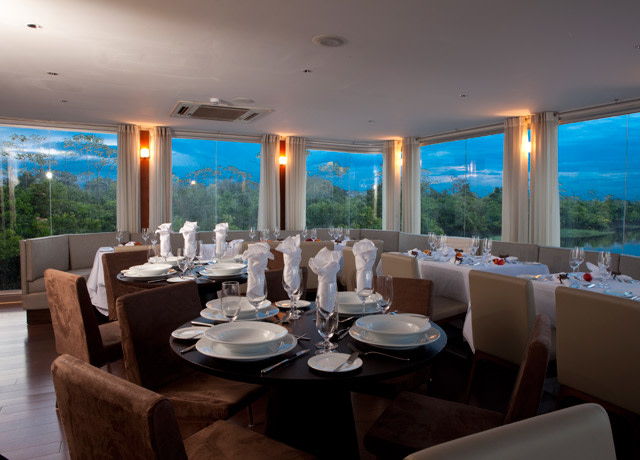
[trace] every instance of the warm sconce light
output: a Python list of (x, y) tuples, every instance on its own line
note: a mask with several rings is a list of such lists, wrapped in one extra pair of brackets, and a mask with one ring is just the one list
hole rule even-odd
[(149, 158), (150, 154), (149, 148), (141, 148), (140, 151), (140, 157), (143, 158)]
[(282, 154), (279, 158), (279, 164), (282, 165), (286, 165), (287, 163), (287, 157), (283, 155)]

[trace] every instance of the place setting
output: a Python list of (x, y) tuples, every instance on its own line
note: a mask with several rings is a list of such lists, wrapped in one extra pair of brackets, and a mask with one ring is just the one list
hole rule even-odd
[(145, 264), (133, 266), (121, 271), (121, 275), (126, 278), (137, 281), (148, 281), (165, 280), (177, 273), (171, 264), (159, 264), (145, 263)]
[(436, 340), (441, 336), (438, 329), (432, 328), (428, 317), (421, 315), (409, 313), (399, 313), (390, 315), (371, 315), (358, 318), (349, 330), (349, 334), (354, 340), (374, 347), (392, 350), (408, 350), (420, 347)]

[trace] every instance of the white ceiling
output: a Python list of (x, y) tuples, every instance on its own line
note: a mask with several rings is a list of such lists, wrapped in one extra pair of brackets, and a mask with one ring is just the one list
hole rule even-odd
[[(202, 131), (254, 134), (272, 133), (324, 139), (366, 141), (427, 135), (498, 123), (506, 117), (542, 111), (563, 111), (640, 97), (640, 1), (612, 0), (509, 0), (54, 0), (0, 0), (0, 117), (106, 124), (132, 123)], [(273, 112), (252, 124), (187, 120), (167, 116), (178, 100), (209, 102), (211, 96), (229, 100), (240, 96), (255, 100), (254, 106), (272, 108)], [(321, 48), (310, 41), (317, 34), (336, 34), (348, 40), (342, 48)], [(26, 27), (27, 22), (44, 26), (39, 31)]]

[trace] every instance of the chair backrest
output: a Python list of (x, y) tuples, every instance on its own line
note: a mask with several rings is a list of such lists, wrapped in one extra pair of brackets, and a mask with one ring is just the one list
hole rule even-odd
[(381, 257), (383, 273), (392, 277), (417, 279), (420, 278), (418, 263), (417, 258), (408, 255), (388, 253), (383, 253)]
[(355, 258), (352, 247), (344, 247), (342, 253), (343, 251), (343, 263), (341, 272), (339, 278), (339, 280), (343, 287), (347, 291), (355, 291), (356, 287), (356, 271)]
[(505, 417), (505, 423), (510, 423), (532, 417), (537, 415), (541, 398), (549, 360), (551, 345), (551, 323), (549, 317), (541, 314), (536, 317), (514, 387)]
[(532, 283), (528, 280), (475, 270), (470, 270), (469, 275), (470, 298), (471, 304), (473, 342), (476, 350), (493, 356), (518, 366), (522, 361), (535, 315)]
[(432, 280), (392, 277), (393, 283), (393, 301), (391, 306), (391, 310), (397, 310), (402, 313), (414, 313), (429, 316), (431, 316), (431, 300)]
[(640, 305), (635, 301), (609, 295), (561, 287), (556, 289), (556, 352), (558, 383), (582, 392), (637, 414), (640, 414), (640, 367), (637, 362), (640, 355), (640, 335), (637, 328), (640, 323)]
[(173, 460), (187, 459), (171, 402), (160, 395), (103, 371), (71, 356), (66, 354), (59, 357), (52, 363), (51, 370), (59, 411), (68, 445), (70, 458), (74, 460), (82, 460), (92, 458)]
[(593, 460), (615, 460), (616, 456), (610, 423), (606, 412), (601, 406), (594, 404), (582, 404), (477, 433), (419, 451), (409, 455), (404, 460), (491, 460), (500, 459), (523, 460), (561, 460), (570, 459)]
[(117, 298), (124, 295), (146, 289), (141, 286), (123, 282), (117, 279), (117, 275), (123, 270), (135, 265), (143, 264), (147, 262), (147, 252), (136, 250), (134, 251), (129, 251), (106, 253), (102, 255), (102, 259), (104, 275), (105, 288), (107, 299), (109, 315), (110, 320), (118, 319), (115, 305)]
[(197, 317), (202, 309), (197, 287), (194, 282), (184, 282), (130, 294), (119, 297), (116, 303), (122, 336), (123, 356), (126, 376), (129, 381), (153, 390), (160, 388), (182, 377), (190, 371), (170, 348), (169, 339), (171, 333), (181, 325)]
[[(284, 269), (280, 269), (276, 270), (269, 270), (265, 271), (265, 276), (268, 293), (268, 300), (274, 302), (287, 299), (289, 298), (283, 286), (282, 282)], [(305, 299), (308, 268), (306, 267), (300, 267), (302, 274), (302, 282), (303, 290), (301, 299)]]
[(47, 297), (50, 309), (55, 340), (56, 350), (59, 354), (69, 354), (92, 365), (100, 367), (106, 363), (103, 345), (97, 321), (87, 288), (85, 279), (81, 276), (53, 269), (47, 269), (44, 274)]

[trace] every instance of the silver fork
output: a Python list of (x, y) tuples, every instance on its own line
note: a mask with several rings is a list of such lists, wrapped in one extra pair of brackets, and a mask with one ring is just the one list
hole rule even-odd
[(349, 343), (348, 345), (350, 349), (354, 351), (358, 351), (360, 354), (360, 356), (365, 356), (369, 354), (374, 354), (384, 356), (386, 357), (404, 361), (410, 361), (410, 358), (406, 358), (392, 355), (376, 351), (365, 351), (363, 352), (356, 348), (353, 344)]

